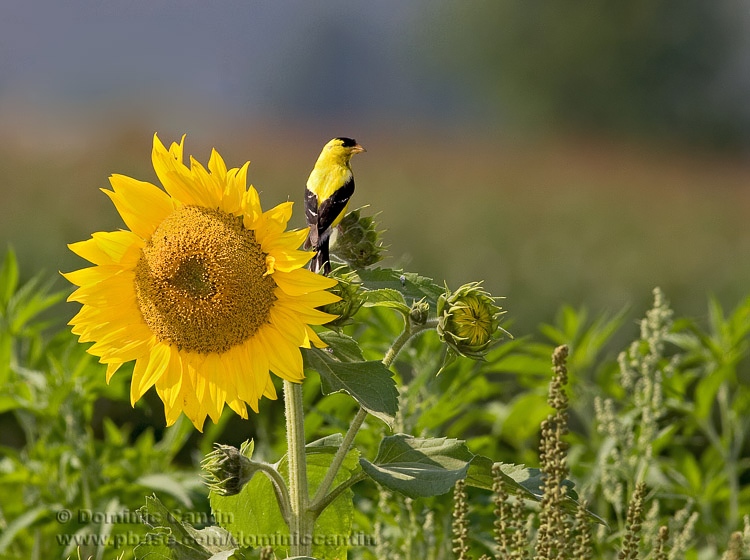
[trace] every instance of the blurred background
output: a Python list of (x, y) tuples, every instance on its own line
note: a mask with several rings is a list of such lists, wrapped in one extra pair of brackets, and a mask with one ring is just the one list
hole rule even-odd
[(187, 134), (186, 151), (204, 162), (215, 146), (231, 167), (252, 160), (249, 176), (266, 208), (289, 199), (298, 204), (293, 226), (303, 227), (301, 205), (304, 182), (323, 144), (333, 136), (353, 136), (368, 149), (353, 161), (357, 184), (352, 207), (368, 205), (386, 231), (390, 266), (403, 267), (455, 286), (480, 279), (494, 295), (503, 295), (516, 336), (532, 332), (540, 321), (550, 321), (562, 302), (613, 313), (628, 305), (640, 314), (660, 285), (680, 314), (704, 315), (708, 293), (732, 307), (750, 288), (750, 20), (747, 3), (736, 0), (539, 1), (455, 2), (432, 0), (353, 2), (338, 0), (259, 2), (246, 0), (5, 0), (0, 8), (0, 240), (14, 246), (26, 274), (76, 269), (83, 264), (64, 245), (123, 226), (107, 197), (98, 191), (113, 172), (155, 182), (149, 158), (154, 131), (167, 143)]

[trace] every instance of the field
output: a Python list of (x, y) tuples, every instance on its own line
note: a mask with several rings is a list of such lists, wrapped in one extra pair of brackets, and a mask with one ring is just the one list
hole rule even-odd
[[(716, 558), (750, 515), (750, 496), (746, 490), (748, 435), (747, 342), (750, 233), (750, 163), (735, 157), (583, 136), (510, 138), (485, 131), (369, 127), (355, 137), (368, 149), (353, 162), (358, 187), (352, 204), (374, 214), (389, 252), (383, 266), (422, 274), (435, 284), (402, 276), (403, 293), (424, 293), (433, 308), (444, 283), (451, 289), (479, 280), (507, 311), (501, 324), (516, 337), (488, 351), (485, 362), (460, 358), (435, 379), (446, 349), (437, 336), (416, 337), (393, 365), (401, 399), (395, 429), (430, 439), (446, 435), (466, 441), (467, 449), (505, 464), (514, 489), (534, 503), (537, 558), (544, 558), (540, 527), (567, 527), (580, 536), (588, 516), (598, 521), (594, 550), (604, 558), (637, 532), (626, 508), (648, 505), (641, 557), (631, 546), (632, 557), (652, 558), (648, 547), (660, 542), (681, 558)], [(165, 431), (160, 401), (151, 393), (130, 410), (127, 370), (105, 388), (102, 369), (65, 333), (50, 340), (28, 309), (45, 307), (21, 288), (15, 297), (7, 260), (0, 295), (2, 305), (0, 378), (10, 389), (0, 404), (4, 451), (0, 482), (10, 498), (0, 505), (0, 553), (21, 559), (33, 546), (64, 558), (75, 549), (52, 546), (45, 537), (106, 531), (124, 539), (145, 534), (126, 523), (59, 518), (59, 512), (135, 511), (154, 490), (168, 507), (209, 514), (197, 466), (214, 441), (238, 444), (251, 434), (259, 457), (276, 460), (285, 452), (281, 404), (264, 405), (249, 425), (227, 415), (200, 437), (187, 421)], [(64, 245), (123, 226), (102, 189), (113, 172), (155, 182), (149, 159), (152, 131), (132, 123), (107, 134), (93, 125), (77, 136), (6, 134), (0, 142), (0, 167), (3, 171), (0, 234), (18, 253), (23, 281), (42, 270), (58, 289), (70, 289), (55, 273), (84, 266)], [(291, 226), (302, 227), (301, 190), (322, 140), (314, 124), (298, 127), (252, 123), (214, 124), (187, 136), (186, 151), (204, 163), (214, 145), (232, 167), (251, 159), (249, 179), (259, 191), (265, 209), (289, 199), (297, 202)], [(364, 533), (378, 535), (378, 549), (355, 552), (362, 559), (394, 549), (405, 558), (450, 559), (450, 502), (417, 486), (405, 488), (425, 500), (413, 503), (368, 471), (387, 491), (355, 486), (357, 511), (334, 500)], [(310, 353), (333, 369), (350, 360), (378, 375), (381, 359), (400, 331), (398, 271), (392, 276), (394, 289), (381, 291), (378, 277), (361, 276), (376, 309), (364, 309), (338, 338), (328, 339), (336, 359)], [(308, 439), (346, 432), (356, 403), (344, 394), (318, 399), (317, 389), (331, 380), (307, 371)], [(491, 551), (492, 510), (490, 469), (485, 463), (468, 494), (473, 513), (462, 521), (470, 530), (473, 550)], [(589, 499), (589, 513), (579, 504), (577, 525), (559, 520), (569, 503), (547, 501), (536, 492), (554, 467), (555, 447), (559, 461), (567, 448), (570, 466), (554, 471)], [(569, 358), (556, 349), (556, 376), (570, 367), (566, 396), (552, 390), (556, 411), (544, 429), (539, 427), (552, 410), (546, 403), (552, 350), (569, 344)], [(363, 457), (374, 458), (379, 438), (391, 433), (371, 417), (356, 440)], [(74, 312), (72, 304), (59, 303), (43, 315), (60, 328)], [(121, 541), (115, 549), (96, 546), (83, 549), (111, 559), (124, 550)], [(549, 425), (568, 430), (569, 447), (558, 447)], [(456, 462), (466, 448), (436, 454), (436, 461)], [(362, 380), (351, 394), (361, 405), (371, 387)], [(654, 531), (662, 523), (670, 526), (669, 539), (658, 540)], [(236, 507), (213, 497), (214, 512)], [(166, 131), (159, 135), (168, 144), (182, 133)], [(161, 512), (162, 504), (150, 499), (148, 513)], [(546, 477), (516, 465), (541, 466)], [(354, 462), (344, 467), (359, 476)]]
[[(614, 313), (626, 306), (644, 307), (654, 286), (661, 286), (681, 313), (701, 315), (708, 294), (714, 294), (728, 306), (737, 303), (750, 283), (750, 228), (746, 227), (750, 206), (750, 164), (741, 159), (645, 144), (637, 145), (585, 137), (517, 140), (463, 130), (374, 130), (359, 138), (369, 151), (354, 161), (358, 187), (352, 206), (369, 205), (384, 230), (390, 258), (388, 265), (413, 270), (453, 286), (480, 278), (492, 293), (507, 296), (505, 303), (519, 335), (550, 319), (561, 303)], [(25, 270), (66, 270), (79, 264), (64, 248), (65, 244), (86, 238), (90, 232), (120, 227), (114, 208), (97, 189), (108, 187), (107, 177), (114, 172), (155, 181), (149, 162), (151, 130), (128, 128), (108, 134), (98, 131), (70, 141), (59, 135), (26, 142), (24, 146), (0, 145), (1, 190), (0, 237), (15, 247)], [(186, 151), (204, 159), (214, 143), (233, 166), (251, 159), (249, 179), (261, 192), (266, 207), (288, 199), (298, 204), (292, 223), (302, 228), (301, 190), (322, 139), (310, 129), (249, 125), (223, 132), (189, 134)], [(177, 138), (180, 133), (163, 132), (165, 142)]]

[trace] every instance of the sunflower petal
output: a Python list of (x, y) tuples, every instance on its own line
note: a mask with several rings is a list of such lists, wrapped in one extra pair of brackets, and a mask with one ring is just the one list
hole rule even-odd
[(331, 288), (337, 284), (337, 280), (333, 278), (314, 273), (306, 269), (298, 268), (285, 272), (277, 272), (273, 278), (277, 285), (286, 294), (290, 296), (299, 296)]
[(131, 404), (134, 405), (157, 381), (169, 367), (171, 352), (169, 346), (165, 344), (156, 344), (149, 354), (137, 360), (135, 366), (131, 386)]
[(144, 239), (150, 237), (159, 223), (175, 210), (176, 206), (175, 201), (167, 193), (150, 183), (133, 179), (124, 175), (114, 174), (109, 178), (114, 191), (100, 189), (110, 197), (125, 223), (132, 232)]

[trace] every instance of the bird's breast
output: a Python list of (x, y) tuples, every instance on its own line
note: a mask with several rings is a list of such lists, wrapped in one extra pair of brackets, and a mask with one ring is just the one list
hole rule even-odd
[(333, 167), (333, 168), (314, 170), (309, 179), (307, 185), (308, 189), (317, 195), (319, 204), (324, 200), (330, 198), (335, 191), (343, 186), (352, 176), (351, 170), (345, 167)]

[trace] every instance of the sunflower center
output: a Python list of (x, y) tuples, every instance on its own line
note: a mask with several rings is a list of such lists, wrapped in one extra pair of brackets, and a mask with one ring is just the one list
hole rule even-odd
[(491, 334), (492, 326), (492, 316), (488, 310), (477, 300), (473, 298), (466, 298), (465, 306), (455, 312), (455, 322), (458, 327), (458, 334), (463, 338), (468, 339), (469, 343), (473, 345), (485, 343)]
[(276, 298), (274, 292), (276, 285), (271, 275), (267, 275), (266, 256), (252, 231), (244, 228), (242, 218), (217, 210), (196, 206), (185, 206), (164, 219), (145, 246), (135, 270), (135, 285), (138, 304), (145, 322), (160, 341), (177, 345), (178, 349), (206, 354), (213, 352), (222, 353), (250, 338), (269, 318), (270, 311)]

